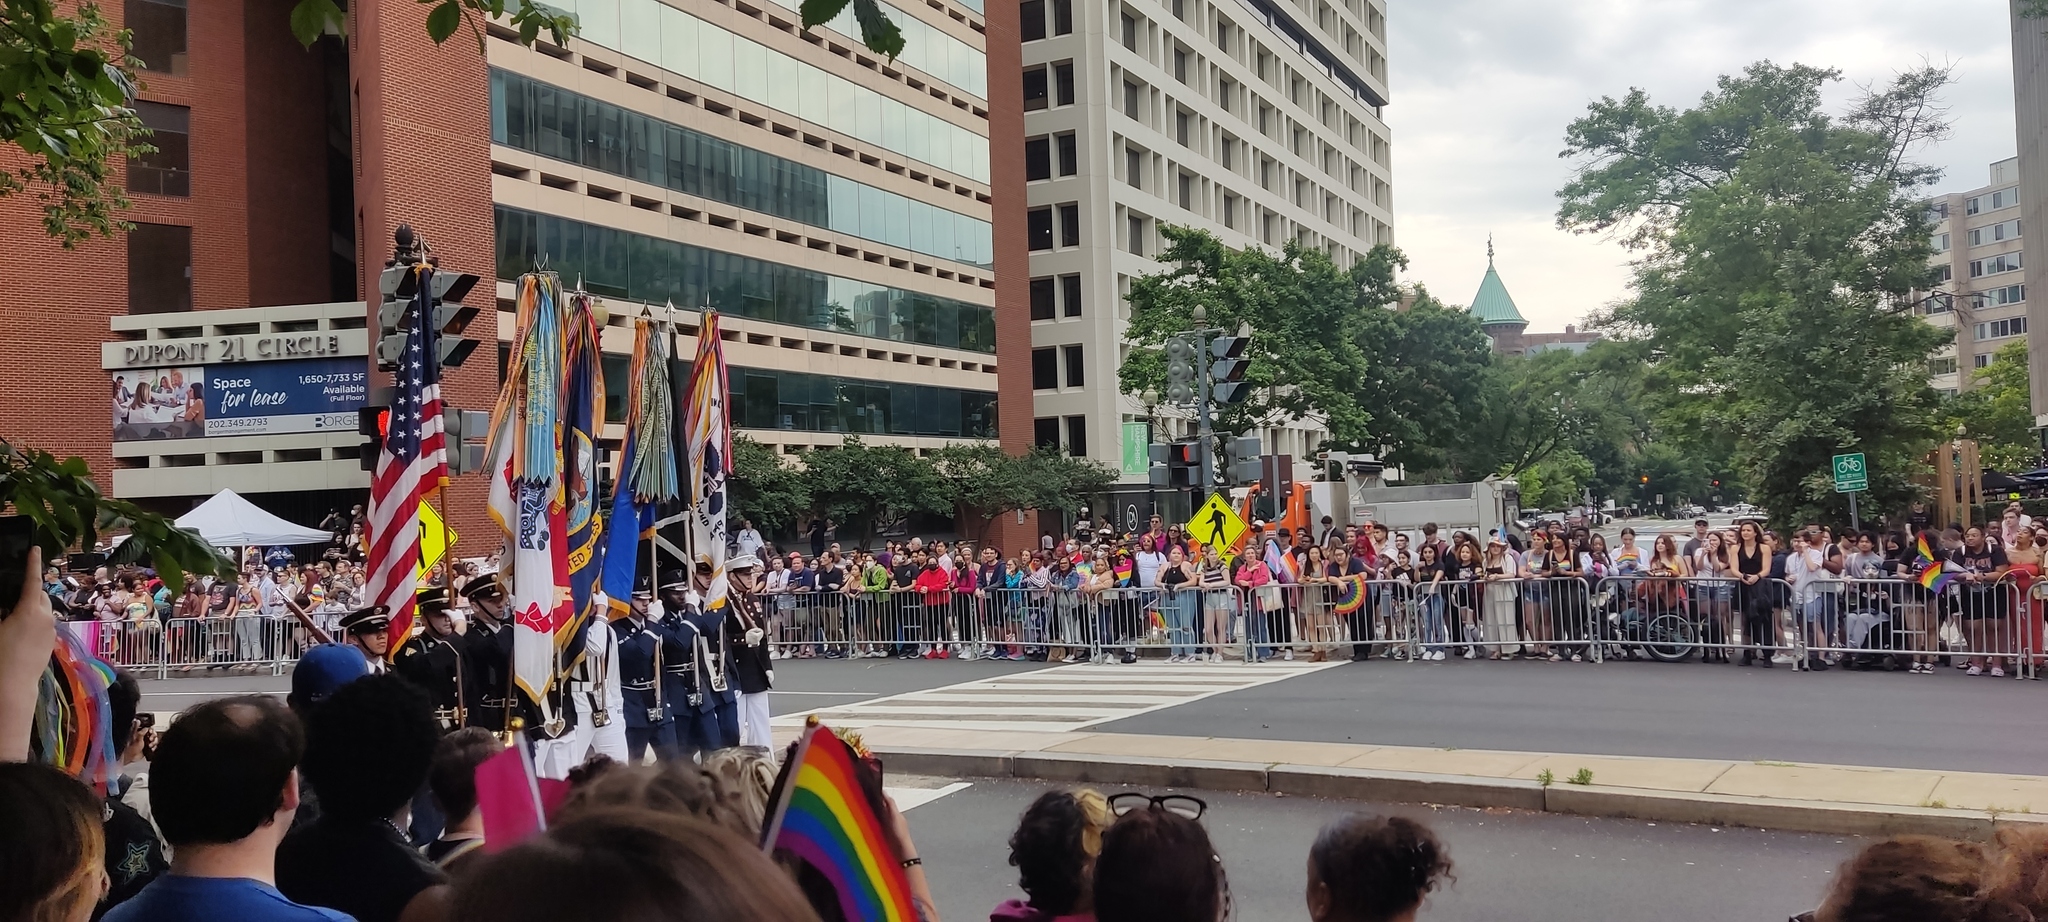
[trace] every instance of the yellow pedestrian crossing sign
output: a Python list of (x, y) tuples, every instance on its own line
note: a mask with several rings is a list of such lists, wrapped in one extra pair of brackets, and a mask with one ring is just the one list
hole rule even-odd
[(440, 561), (457, 538), (452, 529), (446, 529), (443, 521), (435, 509), (429, 503), (422, 501), (419, 508), (419, 541), (420, 557), (418, 574), (423, 580), (434, 565)]
[(1218, 493), (1210, 495), (1206, 502), (1197, 510), (1185, 526), (1187, 533), (1202, 543), (1215, 547), (1219, 551), (1227, 551), (1237, 543), (1249, 526), (1229, 505), (1224, 495)]

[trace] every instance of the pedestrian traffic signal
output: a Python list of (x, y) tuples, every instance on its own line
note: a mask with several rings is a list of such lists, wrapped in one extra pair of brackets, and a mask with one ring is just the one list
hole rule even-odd
[(1192, 336), (1184, 335), (1170, 338), (1165, 344), (1167, 386), (1166, 395), (1168, 402), (1175, 405), (1186, 405), (1194, 403), (1197, 398), (1195, 375), (1196, 344)]
[(1250, 343), (1249, 337), (1227, 336), (1214, 339), (1210, 344), (1210, 355), (1214, 360), (1210, 367), (1212, 403), (1223, 408), (1241, 402), (1249, 396), (1249, 386), (1243, 382), (1251, 360), (1243, 357)]
[(360, 466), (363, 471), (374, 471), (378, 456), (381, 452), (388, 429), (390, 411), (388, 406), (367, 406), (359, 409), (359, 433), (367, 439), (359, 449)]
[(1262, 475), (1260, 439), (1253, 437), (1233, 437), (1226, 438), (1224, 447), (1226, 459), (1226, 474), (1229, 485), (1240, 486), (1258, 482)]
[(1197, 487), (1202, 485), (1202, 470), (1208, 459), (1208, 451), (1201, 441), (1177, 441), (1177, 442), (1149, 445), (1151, 463), (1149, 480), (1152, 486), (1175, 488)]
[(485, 441), (488, 437), (489, 414), (479, 411), (463, 410), (450, 407), (443, 410), (444, 441), (448, 472), (451, 476), (482, 470), (485, 466)]

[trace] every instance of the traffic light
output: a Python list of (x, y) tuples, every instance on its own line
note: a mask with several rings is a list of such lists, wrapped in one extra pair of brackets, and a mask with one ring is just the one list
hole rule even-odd
[(1200, 441), (1178, 441), (1164, 444), (1155, 443), (1149, 446), (1150, 461), (1149, 480), (1151, 486), (1173, 488), (1195, 488), (1203, 485), (1202, 470), (1208, 459), (1208, 451)]
[(1648, 484), (1650, 479), (1648, 475), (1640, 475), (1640, 482), (1645, 485)]
[(1165, 350), (1167, 361), (1167, 385), (1166, 396), (1169, 403), (1175, 405), (1186, 405), (1194, 403), (1197, 398), (1195, 361), (1197, 348), (1193, 337), (1188, 335), (1171, 337), (1166, 343)]
[(1258, 482), (1263, 475), (1260, 455), (1261, 447), (1260, 440), (1255, 437), (1230, 437), (1225, 441), (1226, 473), (1228, 485), (1237, 486)]
[(360, 466), (363, 471), (374, 471), (388, 430), (390, 410), (388, 406), (367, 406), (359, 409), (359, 433), (367, 439), (359, 449)]
[(1210, 344), (1210, 355), (1214, 360), (1210, 367), (1212, 403), (1219, 407), (1227, 407), (1243, 401), (1249, 394), (1249, 386), (1243, 383), (1251, 360), (1243, 357), (1250, 343), (1249, 337), (1227, 336), (1214, 339)]
[[(480, 309), (459, 303), (481, 280), (473, 274), (429, 270), (431, 274), (429, 295), (431, 300), (430, 324), (440, 332), (436, 359), (442, 367), (458, 367), (478, 348), (477, 340), (464, 338), (459, 334), (480, 314)], [(382, 298), (378, 313), (377, 359), (380, 370), (394, 371), (404, 350), (404, 321), (417, 293), (418, 273), (412, 265), (395, 265), (380, 273), (379, 287)]]
[(488, 439), (489, 414), (479, 411), (457, 409), (450, 407), (443, 410), (444, 441), (448, 472), (451, 476), (482, 470), (486, 466), (484, 441)]

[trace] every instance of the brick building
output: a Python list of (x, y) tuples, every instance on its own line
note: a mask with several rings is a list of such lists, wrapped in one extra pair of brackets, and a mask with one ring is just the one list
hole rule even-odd
[[(425, 6), (406, 0), (349, 3), (351, 39), (301, 48), (289, 34), (287, 0), (129, 0), (106, 11), (132, 31), (145, 68), (138, 106), (159, 150), (122, 171), (136, 231), (66, 251), (43, 237), (30, 196), (0, 200), (0, 276), (19, 281), (3, 335), (45, 360), (36, 387), (16, 386), (0, 417), (11, 439), (89, 460), (105, 488), (176, 514), (223, 485), (302, 523), (366, 497), (350, 404), (294, 391), (291, 415), (254, 422), (209, 404), (205, 425), (183, 424), (140, 384), (206, 379), (221, 393), (367, 373), (367, 384), (389, 383), (369, 365), (365, 305), (399, 222), (413, 224), (445, 268), (498, 278), (467, 299), (499, 298), (464, 334), (488, 342), (510, 339), (512, 280), (539, 260), (605, 299), (613, 317), (603, 339), (619, 374), (639, 303), (668, 304), (687, 335), (706, 301), (724, 313), (737, 429), (785, 451), (836, 444), (845, 432), (922, 452), (964, 438), (1028, 445), (1031, 395), (996, 373), (1028, 358), (1021, 112), (1019, 99), (1015, 10), (982, 12), (973, 0), (900, 0), (888, 9), (910, 40), (897, 62), (874, 60), (846, 20), (802, 34), (793, 8), (712, 0), (590, 0), (555, 4), (579, 15), (583, 33), (565, 46), (522, 47), (492, 26), (481, 49), (464, 33), (438, 48), (425, 37)], [(444, 380), (452, 405), (489, 410), (499, 368), (488, 346)], [(480, 476), (452, 487), (447, 517), (465, 535), (489, 535)], [(116, 392), (112, 433), (100, 407), (111, 384)]]

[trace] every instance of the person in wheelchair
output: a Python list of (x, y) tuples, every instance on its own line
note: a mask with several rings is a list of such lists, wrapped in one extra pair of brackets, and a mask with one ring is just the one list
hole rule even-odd
[[(1697, 631), (1691, 617), (1683, 580), (1689, 574), (1685, 560), (1678, 554), (1675, 541), (1669, 535), (1660, 535), (1655, 541), (1650, 559), (1643, 571), (1646, 578), (1624, 582), (1624, 588), (1615, 602), (1618, 611), (1610, 618), (1625, 658), (1635, 660), (1639, 654), (1662, 661), (1678, 661), (1690, 655)], [(1711, 662), (1711, 651), (1702, 651), (1702, 662)]]

